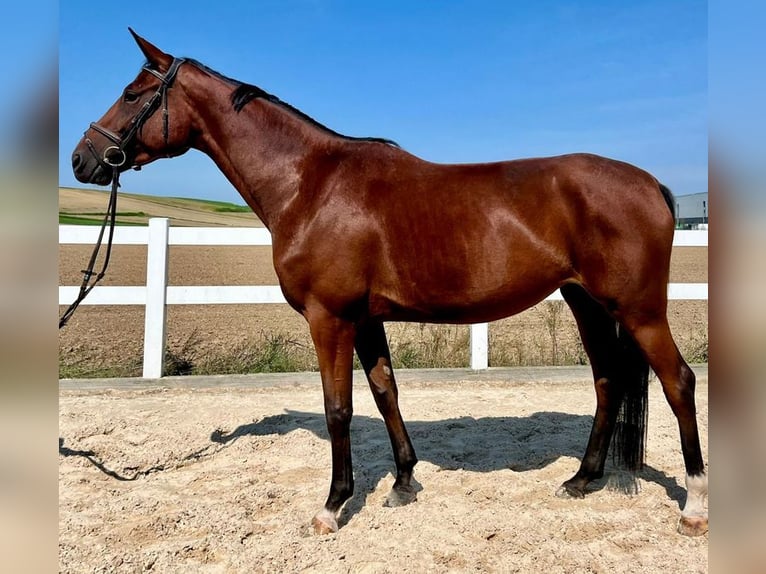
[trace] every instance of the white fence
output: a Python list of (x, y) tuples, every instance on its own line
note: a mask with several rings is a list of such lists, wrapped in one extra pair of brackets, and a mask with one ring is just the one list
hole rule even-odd
[[(167, 286), (168, 245), (230, 245), (271, 246), (271, 236), (265, 228), (198, 228), (170, 227), (167, 218), (151, 218), (148, 227), (116, 227), (114, 234), (114, 244), (128, 245), (147, 244), (147, 271), (146, 286), (96, 286), (81, 305), (145, 305), (143, 378), (161, 378), (165, 351), (166, 306), (176, 304), (245, 304), (286, 303), (279, 286)], [(470, 325), (470, 367), (475, 370), (488, 369), (488, 323)], [(59, 244), (93, 244), (97, 241), (98, 227), (70, 225), (59, 225)], [(708, 283), (670, 283), (669, 299), (708, 300)], [(676, 231), (673, 246), (708, 246), (708, 231)], [(59, 286), (59, 305), (68, 305), (77, 297), (79, 286)], [(546, 300), (561, 300), (560, 291), (549, 296)]]

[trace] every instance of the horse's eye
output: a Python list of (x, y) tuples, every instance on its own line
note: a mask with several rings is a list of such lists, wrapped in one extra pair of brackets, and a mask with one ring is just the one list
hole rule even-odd
[(139, 95), (135, 92), (131, 91), (125, 91), (123, 95), (123, 100), (127, 103), (134, 103), (139, 100)]

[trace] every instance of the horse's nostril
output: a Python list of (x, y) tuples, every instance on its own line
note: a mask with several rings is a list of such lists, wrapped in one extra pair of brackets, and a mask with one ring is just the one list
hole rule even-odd
[(72, 165), (75, 170), (78, 168), (81, 162), (81, 157), (79, 153), (74, 153), (72, 157)]

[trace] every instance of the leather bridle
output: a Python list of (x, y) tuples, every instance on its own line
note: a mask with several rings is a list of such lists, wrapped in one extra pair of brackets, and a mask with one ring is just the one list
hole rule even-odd
[(157, 90), (150, 99), (146, 101), (139, 112), (131, 121), (124, 134), (120, 135), (94, 122), (88, 128), (100, 133), (114, 144), (106, 147), (100, 156), (96, 150), (86, 130), (84, 137), (86, 145), (97, 161), (104, 169), (116, 173), (127, 161), (126, 149), (131, 144), (146, 122), (160, 106), (162, 107), (163, 123), (163, 136), (167, 145), (169, 136), (168, 117), (168, 91), (175, 79), (178, 69), (186, 60), (182, 58), (175, 58), (164, 75), (152, 68), (150, 64), (146, 64), (143, 69), (158, 78), (161, 82)]
[[(167, 95), (179, 68), (184, 62), (184, 58), (175, 58), (164, 75), (153, 69), (147, 64), (142, 68), (162, 81), (160, 85), (152, 97), (146, 101), (139, 112), (132, 120), (122, 136), (94, 122), (90, 124), (90, 128), (104, 136), (114, 144), (106, 148), (100, 157), (85, 130), (84, 141), (100, 166), (112, 174), (112, 187), (108, 207), (99, 234), (98, 239), (91, 256), (87, 269), (82, 270), (84, 277), (76, 299), (59, 319), (59, 330), (64, 326), (82, 301), (104, 276), (110, 259), (116, 215), (117, 191), (119, 184), (120, 169), (127, 161), (126, 149), (133, 141), (145, 123), (161, 105), (163, 117), (163, 136), (167, 145), (169, 136)], [(107, 246), (101, 270), (98, 274), (94, 270), (107, 225), (109, 226)], [(114, 158), (113, 151), (118, 153), (117, 159)], [(138, 165), (133, 168), (139, 169)]]

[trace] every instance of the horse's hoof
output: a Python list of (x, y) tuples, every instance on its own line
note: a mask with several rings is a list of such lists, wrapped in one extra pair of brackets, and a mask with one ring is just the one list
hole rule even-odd
[(412, 486), (401, 488), (392, 488), (384, 503), (384, 507), (398, 507), (407, 505), (417, 500), (417, 494)]
[(701, 536), (708, 532), (708, 516), (682, 516), (679, 521), (677, 529), (678, 533), (687, 536)]
[(584, 499), (584, 492), (581, 491), (565, 484), (564, 484), (556, 491), (555, 495), (560, 498), (569, 499)]
[(312, 519), (312, 526), (315, 535), (326, 535), (338, 532), (338, 526), (337, 521), (331, 513), (325, 510), (323, 510)]

